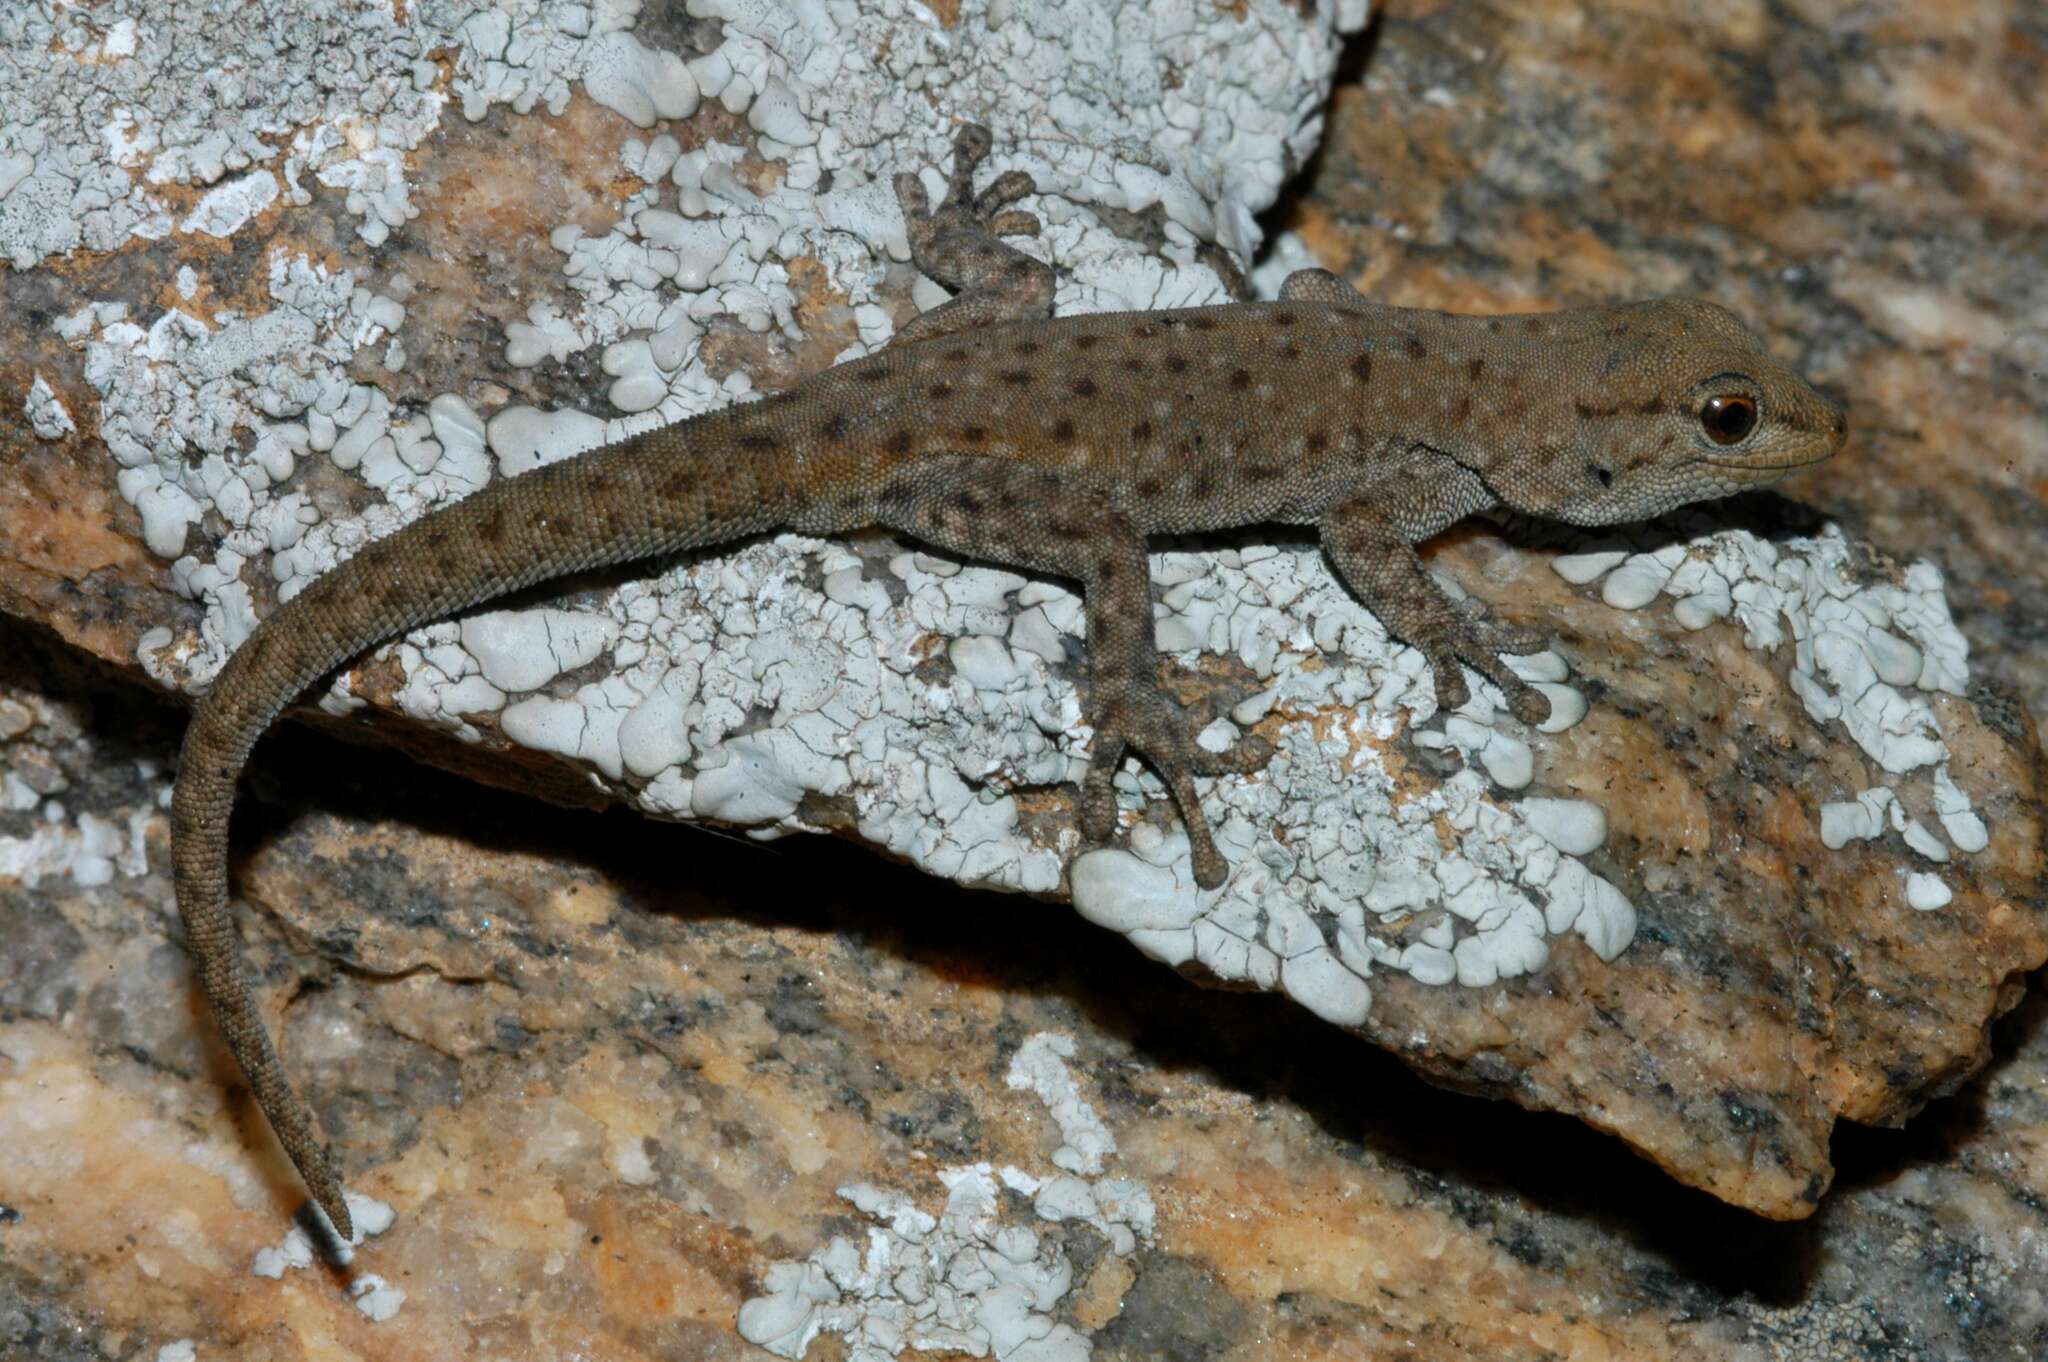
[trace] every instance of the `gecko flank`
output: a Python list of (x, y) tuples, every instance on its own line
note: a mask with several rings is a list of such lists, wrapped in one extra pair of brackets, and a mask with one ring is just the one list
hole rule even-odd
[(253, 1000), (228, 907), (227, 829), (235, 788), (250, 748), (278, 713), (312, 682), (361, 650), (413, 626), (563, 573), (789, 528), (823, 534), (886, 525), (946, 551), (1078, 581), (1085, 595), (1087, 664), (1084, 709), (1095, 745), (1079, 803), (1083, 832), (1099, 841), (1114, 831), (1112, 776), (1128, 752), (1143, 756), (1169, 786), (1190, 839), (1195, 880), (1214, 887), (1227, 871), (1203, 820), (1194, 778), (1250, 764), (1203, 751), (1160, 682), (1147, 569), (1146, 536), (1276, 522), (1315, 525), (1339, 575), (1392, 632), (1426, 654), (1442, 707), (1467, 701), (1466, 666), (1499, 686), (1522, 721), (1541, 722), (1548, 706), (1499, 660), (1541, 648), (1537, 637), (1454, 608), (1425, 572), (1412, 547), (1472, 513), (1499, 506), (1587, 526), (1629, 520), (1765, 484), (1832, 455), (1844, 441), (1844, 418), (1727, 312), (1703, 301), (1667, 300), (1526, 316), (1457, 317), (1376, 305), (1321, 270), (1293, 274), (1278, 301), (1165, 312), (1050, 317), (1053, 271), (997, 239), (1037, 232), (1037, 219), (1010, 207), (1034, 188), (1015, 171), (975, 193), (971, 177), (990, 140), (973, 126), (959, 134), (948, 196), (934, 212), (914, 175), (896, 179), (917, 265), (958, 295), (910, 323), (886, 351), (821, 373), (788, 393), (670, 426), (499, 483), (367, 547), (267, 617), (223, 668), (186, 735), (172, 810), (178, 906), (214, 1013), (263, 1110), (318, 1204), (346, 1238), (352, 1231), (331, 1160), (283, 1073)]

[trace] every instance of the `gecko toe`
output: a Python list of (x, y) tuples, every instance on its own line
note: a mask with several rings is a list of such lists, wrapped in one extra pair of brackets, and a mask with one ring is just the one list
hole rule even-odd
[(1509, 692), (1510, 710), (1519, 721), (1531, 727), (1539, 726), (1550, 718), (1551, 706), (1549, 699), (1539, 691), (1524, 684), (1518, 684), (1517, 688)]
[(1035, 181), (1030, 173), (1022, 170), (1010, 170), (999, 175), (973, 200), (977, 215), (987, 217), (1035, 192)]
[(1207, 753), (1194, 744), (1178, 708), (1160, 692), (1131, 704), (1121, 704), (1094, 719), (1096, 749), (1081, 791), (1082, 832), (1092, 841), (1106, 841), (1115, 827), (1115, 801), (1112, 780), (1125, 752), (1134, 751), (1147, 762), (1170, 790), (1189, 841), (1194, 879), (1202, 889), (1218, 887), (1228, 875), (1228, 862), (1215, 845), (1194, 784), (1194, 778), (1224, 764), (1234, 767), (1242, 758), (1241, 749), (1222, 755)]
[(908, 223), (914, 224), (931, 216), (931, 208), (928, 194), (919, 176), (911, 171), (895, 174), (892, 181), (901, 211)]
[(1105, 745), (1098, 729), (1097, 745), (1081, 787), (1078, 811), (1079, 824), (1084, 838), (1093, 844), (1107, 842), (1114, 833), (1117, 821), (1114, 777), (1123, 760), (1124, 746), (1121, 742)]
[(1210, 777), (1247, 774), (1262, 769), (1271, 761), (1275, 749), (1271, 743), (1256, 737), (1246, 737), (1224, 752), (1213, 752), (1195, 745), (1190, 765), (1195, 774)]
[(1455, 657), (1443, 656), (1430, 658), (1438, 709), (1447, 713), (1463, 708), (1470, 700), (1470, 689), (1462, 674), (1460, 664)]
[(1492, 653), (1513, 656), (1525, 656), (1545, 651), (1549, 640), (1539, 631), (1531, 628), (1494, 623), (1482, 630), (1485, 644)]
[(1022, 211), (1011, 211), (998, 214), (987, 225), (988, 231), (995, 236), (1019, 236), (1034, 237), (1040, 234), (1042, 227), (1037, 215)]
[(1193, 843), (1192, 865), (1194, 878), (1199, 888), (1214, 889), (1220, 887), (1228, 875), (1228, 863), (1209, 840), (1205, 826), (1201, 831), (1201, 838)]

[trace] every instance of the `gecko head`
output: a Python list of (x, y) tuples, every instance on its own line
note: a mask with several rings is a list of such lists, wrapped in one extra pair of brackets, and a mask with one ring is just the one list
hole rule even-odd
[(1539, 471), (1526, 488), (1500, 490), (1511, 505), (1576, 524), (1595, 525), (1650, 518), (1685, 504), (1763, 487), (1836, 454), (1846, 438), (1846, 419), (1839, 409), (1796, 374), (1769, 356), (1760, 339), (1728, 311), (1710, 302), (1669, 298), (1605, 310), (1576, 344), (1584, 348), (1569, 371), (1579, 376), (1564, 397), (1548, 459), (1530, 461)]

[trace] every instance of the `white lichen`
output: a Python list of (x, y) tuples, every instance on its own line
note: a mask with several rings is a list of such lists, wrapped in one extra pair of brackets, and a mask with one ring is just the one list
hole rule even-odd
[[(389, 1204), (352, 1191), (343, 1191), (344, 1200), (354, 1224), (354, 1236), (342, 1244), (332, 1224), (317, 1208), (307, 1206), (335, 1254), (334, 1264), (345, 1269), (353, 1257), (353, 1249), (368, 1238), (384, 1234), (396, 1221), (396, 1212)], [(258, 1249), (250, 1267), (252, 1275), (280, 1281), (286, 1271), (310, 1268), (316, 1255), (313, 1240), (304, 1229), (294, 1225), (279, 1244)], [(393, 1318), (406, 1297), (404, 1289), (391, 1285), (378, 1275), (350, 1273), (346, 1286), (359, 1311), (372, 1320), (380, 1322)]]
[[(991, 1357), (1010, 1362), (1085, 1362), (1092, 1349), (1087, 1337), (1053, 1315), (1075, 1284), (1073, 1267), (1063, 1250), (1005, 1208), (1003, 1190), (1028, 1198), (1038, 1221), (1090, 1224), (1115, 1256), (1126, 1257), (1153, 1234), (1156, 1211), (1144, 1186), (1130, 1179), (1035, 1175), (1019, 1168), (978, 1163), (937, 1172), (947, 1197), (937, 1215), (920, 1209), (913, 1196), (862, 1182), (843, 1186), (837, 1193), (871, 1223), (863, 1247), (838, 1235), (806, 1260), (775, 1262), (761, 1275), (766, 1294), (743, 1303), (736, 1322), (741, 1337), (781, 1357), (800, 1358), (820, 1332), (841, 1335), (849, 1362), (887, 1362), (909, 1349)], [(1028, 1038), (1012, 1068), (1011, 1086), (1044, 1094), (1063, 1133), (1078, 1128), (1101, 1132), (1090, 1140), (1100, 1156), (1114, 1153), (1114, 1143), (1063, 1061), (1075, 1049), (1069, 1037), (1041, 1033)]]
[[(1628, 608), (1642, 608), (1659, 594), (1671, 596), (1679, 623), (1694, 631), (1726, 618), (1740, 626), (1746, 646), (1769, 654), (1791, 643), (1789, 685), (1813, 720), (1842, 731), (1891, 780), (1819, 805), (1819, 839), (1832, 851), (1892, 834), (1921, 861), (1939, 864), (1986, 848), (1990, 831), (1954, 777), (1934, 695), (1962, 696), (1968, 684), (1967, 643), (1949, 616), (1940, 570), (1925, 561), (1907, 566), (1898, 583), (1866, 581), (1840, 528), (1830, 524), (1817, 535), (1772, 542), (1738, 530), (1703, 536), (1643, 553), (1604, 549), (1555, 559), (1557, 572), (1577, 585), (1601, 581), (1603, 600)], [(1916, 910), (1943, 907), (1952, 896), (1939, 878), (1917, 869), (1908, 878), (1907, 899)], [(1947, 841), (1927, 826), (1935, 820)]]
[(28, 394), (24, 402), (24, 414), (32, 431), (41, 439), (49, 441), (60, 440), (76, 432), (76, 427), (67, 409), (43, 375), (39, 373), (33, 377)]

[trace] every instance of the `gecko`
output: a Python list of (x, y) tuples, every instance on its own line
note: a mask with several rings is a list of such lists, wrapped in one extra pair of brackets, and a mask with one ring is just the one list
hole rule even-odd
[(212, 1015), (296, 1171), (344, 1243), (354, 1237), (340, 1177), (261, 1020), (229, 906), (228, 826), (239, 777), (255, 742), (290, 702), (346, 660), (411, 628), (555, 576), (786, 530), (825, 535), (883, 526), (942, 550), (1080, 584), (1086, 649), (1082, 713), (1094, 742), (1077, 803), (1083, 837), (1099, 844), (1115, 831), (1114, 772), (1136, 754), (1165, 782), (1188, 838), (1195, 883), (1213, 889), (1228, 872), (1202, 815), (1195, 779), (1255, 768), (1254, 743), (1217, 755), (1193, 743), (1191, 725), (1162, 684), (1153, 628), (1147, 537), (1278, 524), (1313, 526), (1337, 575), (1394, 635), (1424, 654), (1442, 711), (1467, 703), (1469, 669), (1500, 689), (1519, 721), (1541, 724), (1549, 703), (1501, 660), (1542, 650), (1541, 635), (1452, 602), (1424, 568), (1415, 547), (1472, 514), (1502, 508), (1586, 527), (1646, 519), (1685, 504), (1764, 486), (1836, 454), (1847, 436), (1842, 411), (1784, 365), (1733, 314), (1705, 300), (1666, 299), (1520, 315), (1453, 315), (1377, 304), (1327, 270), (1295, 271), (1275, 299), (1173, 310), (1053, 316), (1054, 268), (1001, 239), (1037, 235), (1039, 219), (1014, 206), (1037, 188), (1017, 169), (974, 188), (992, 136), (973, 123), (957, 131), (946, 191), (935, 208), (916, 173), (894, 177), (914, 264), (954, 296), (904, 325), (889, 345), (761, 400), (697, 416), (505, 479), (367, 545), (261, 620), (197, 702), (183, 742), (171, 808), (176, 904)]

